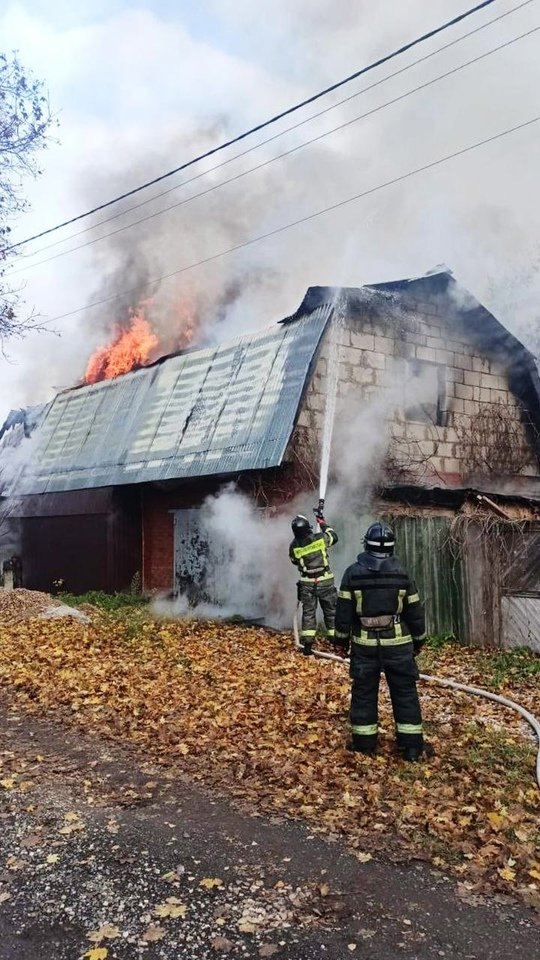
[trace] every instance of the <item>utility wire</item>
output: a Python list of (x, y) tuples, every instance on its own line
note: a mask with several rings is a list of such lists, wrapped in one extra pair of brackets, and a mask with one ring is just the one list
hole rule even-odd
[[(283, 130), (245, 150), (207, 169), (193, 177), (191, 177), (172, 187), (142, 201), (124, 209), (110, 217), (106, 217), (102, 220), (74, 233), (70, 234), (69, 237), (65, 237), (61, 240), (57, 240), (28, 254), (23, 254), (23, 260), (31, 259), (39, 254), (52, 249), (77, 238), (107, 223), (110, 223), (131, 212), (147, 205), (173, 192), (210, 174), (247, 155), (273, 141), (278, 139), (293, 130), (295, 130), (333, 110), (371, 90), (401, 74), (424, 62), (437, 54), (454, 46), (469, 37), (479, 32), (494, 23), (505, 18), (533, 2), (533, 0), (523, 0), (523, 2), (514, 7), (510, 10), (506, 10), (505, 12), (468, 32), (431, 52), (407, 65), (379, 80), (341, 100), (321, 110)], [(181, 204), (173, 204), (157, 211), (153, 216), (161, 214), (173, 209)], [(38, 266), (43, 263), (47, 263), (51, 260), (56, 259), (54, 256), (29, 264), (29, 267)], [(9, 274), (21, 273), (23, 268), (16, 269), (8, 266), (4, 273)], [(144, 218), (132, 221), (128, 226), (135, 226), (140, 223), (149, 218)], [(114, 236), (115, 231), (96, 238), (96, 240), (103, 240), (110, 236)], [(79, 250), (88, 244), (83, 244), (63, 252), (70, 253), (74, 250)], [(222, 186), (237, 178), (231, 178), (215, 186)], [(187, 203), (188, 201), (204, 195), (204, 193), (200, 193), (188, 198)], [(288, 155), (287, 151), (272, 159), (277, 159)], [(408, 96), (416, 90), (422, 89), (422, 87), (418, 87), (404, 95)], [(342, 127), (336, 127), (332, 130), (327, 133), (333, 133)], [(474, 59), (461, 66), (468, 66), (468, 64), (476, 62)], [(316, 137), (311, 140), (305, 142), (309, 143), (315, 142)], [(490, 54), (501, 48), (497, 47), (493, 51), (489, 51)], [(382, 109), (389, 104), (384, 104), (378, 109)], [(517, 40), (529, 34), (522, 34)], [(442, 77), (436, 78), (436, 80), (450, 74), (443, 74)], [(397, 101), (393, 100), (387, 103), (393, 103)], [(355, 119), (362, 119), (362, 117), (356, 117)], [(251, 169), (259, 169), (259, 167), (255, 167)], [(510, 43), (516, 42), (511, 39)], [(367, 116), (370, 114), (365, 114), (362, 116)], [(300, 147), (305, 145), (300, 143)], [(355, 122), (354, 120), (349, 122)]]
[(21, 256), (24, 259), (29, 259), (41, 253), (58, 246), (116, 220), (208, 175), (270, 143), (370, 91), (454, 46), (529, 5), (534, 0), (523, 0), (518, 5), (423, 56), (354, 93), (287, 127), (275, 134), (209, 168), (198, 174), (144, 200), (125, 208), (119, 212), (103, 219), (63, 238)]
[(355, 79), (399, 56), (423, 42), (428, 40), (492, 4), (496, 0), (484, 0), (482, 2), (398, 48), (341, 80), (236, 136), (165, 173), (87, 211), (5, 248), (2, 252), (6, 253), (36, 239), (49, 234), (89, 216), (168, 178), (169, 177), (275, 123), (281, 119), (318, 100)]
[(204, 190), (122, 226), (99, 237), (94, 238), (69, 249), (11, 271), (10, 276), (20, 273), (37, 266), (45, 264), (111, 237), (180, 207), (209, 194), (226, 185), (237, 181), (253, 173), (297, 152), (307, 146), (320, 141), (328, 136), (345, 129), (357, 122), (373, 115), (389, 106), (405, 100), (413, 94), (429, 87), (435, 83), (485, 59), (495, 53), (510, 46), (520, 40), (540, 31), (539, 25), (522, 34), (502, 43), (498, 46), (464, 63), (459, 65), (432, 79), (356, 117), (352, 118), (333, 128), (320, 134), (229, 178), (214, 184)]
[(359, 193), (318, 210), (312, 213), (282, 225), (267, 232), (248, 239), (198, 261), (188, 264), (160, 277), (152, 279), (142, 286), (133, 287), (50, 319), (47, 324), (56, 322), (84, 312), (89, 309), (109, 303), (128, 295), (153, 286), (233, 253), (280, 234), (292, 228), (313, 220), (324, 214), (334, 211), (360, 199), (373, 194), (421, 173), (432, 169), (450, 160), (464, 155), (478, 148), (492, 143), (511, 134), (531, 126), (540, 120), (540, 115), (491, 136), (476, 142)]

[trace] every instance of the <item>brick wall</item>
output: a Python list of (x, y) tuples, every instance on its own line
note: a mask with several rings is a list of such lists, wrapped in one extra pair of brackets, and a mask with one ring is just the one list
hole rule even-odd
[[(180, 484), (168, 489), (147, 485), (143, 488), (142, 499), (143, 562), (143, 588), (145, 592), (171, 592), (174, 587), (174, 510), (200, 507), (206, 498), (216, 493), (224, 486), (230, 483), (232, 479), (206, 478)], [(234, 477), (238, 489), (253, 498), (254, 502), (271, 510), (280, 507), (306, 486), (304, 475), (298, 475), (292, 465), (285, 465), (280, 468)]]
[[(349, 314), (338, 336), (341, 344), (337, 416), (345, 416), (358, 399), (357, 408), (377, 398), (379, 410), (381, 397), (391, 389), (393, 396), (403, 371), (402, 361), (419, 361), (437, 366), (442, 382), (437, 422), (407, 419), (402, 405), (394, 398), (386, 413), (390, 442), (387, 469), (396, 474), (388, 479), (454, 484), (490, 478), (499, 483), (504, 475), (517, 481), (537, 480), (540, 474), (519, 401), (511, 391), (504, 355), (495, 343), (491, 349), (479, 344), (478, 331), (469, 331), (463, 318), (448, 296), (440, 296), (431, 302), (403, 301), (384, 315), (370, 307), (355, 314)], [(320, 440), (324, 418), (331, 333), (327, 330), (299, 417), (297, 428)], [(503, 449), (505, 441), (511, 448), (511, 456)]]
[(173, 587), (173, 516), (163, 498), (146, 494), (144, 498), (143, 521), (143, 588), (144, 592), (160, 591), (170, 591)]

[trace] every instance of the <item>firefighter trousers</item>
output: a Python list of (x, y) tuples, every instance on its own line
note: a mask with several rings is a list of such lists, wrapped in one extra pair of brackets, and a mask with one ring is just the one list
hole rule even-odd
[(302, 605), (302, 625), (300, 638), (302, 642), (313, 642), (316, 633), (317, 619), (317, 608), (318, 602), (321, 607), (328, 636), (333, 637), (335, 633), (335, 614), (337, 599), (337, 592), (333, 577), (327, 579), (310, 582), (298, 581), (298, 599)]
[(350, 718), (354, 745), (362, 749), (370, 750), (376, 747), (378, 730), (378, 698), (380, 675), (384, 671), (389, 689), (396, 728), (397, 748), (412, 747), (423, 748), (422, 717), (416, 684), (419, 674), (413, 654), (413, 643), (395, 647), (363, 647), (352, 643), (350, 672), (352, 683)]

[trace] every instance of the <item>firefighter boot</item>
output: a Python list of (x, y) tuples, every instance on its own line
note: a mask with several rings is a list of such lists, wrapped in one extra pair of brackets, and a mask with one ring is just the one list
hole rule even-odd
[(403, 760), (410, 762), (417, 762), (424, 757), (427, 758), (435, 757), (435, 752), (433, 746), (425, 741), (422, 747), (412, 746), (404, 747), (400, 752)]
[(351, 740), (346, 744), (346, 748), (349, 752), (360, 753), (366, 756), (375, 756), (376, 752), (376, 746), (366, 744), (363, 737), (356, 737), (353, 735)]

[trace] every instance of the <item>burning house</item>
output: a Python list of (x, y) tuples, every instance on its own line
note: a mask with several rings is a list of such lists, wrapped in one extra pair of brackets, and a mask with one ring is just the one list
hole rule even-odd
[(130, 331), (143, 342), (131, 371), (120, 342), (113, 368), (107, 356), (94, 357), (83, 386), (59, 393), (44, 410), (28, 447), (32, 454), (10, 495), (10, 524), (16, 524), (25, 586), (47, 590), (60, 581), (70, 590), (125, 590), (139, 576), (145, 591), (188, 594), (203, 582), (206, 600), (224, 603), (232, 587), (225, 583), (226, 544), (212, 549), (212, 528), (204, 525), (205, 505), (232, 481), (263, 517), (284, 517), (281, 536), (273, 538), (284, 580), (295, 580), (286, 565), (288, 519), (292, 510), (310, 503), (317, 487), (322, 444), (328, 442), (328, 399), (335, 394), (336, 411), (330, 460), (328, 505), (342, 538), (334, 567), (338, 574), (358, 551), (366, 520), (379, 512), (394, 523), (400, 549), (428, 602), (430, 632), (449, 633), (479, 643), (538, 644), (540, 616), (540, 379), (535, 360), (528, 350), (442, 268), (421, 278), (352, 289), (310, 288), (296, 313), (270, 328), (218, 346), (183, 351), (144, 365), (157, 345), (144, 317), (135, 318)]

